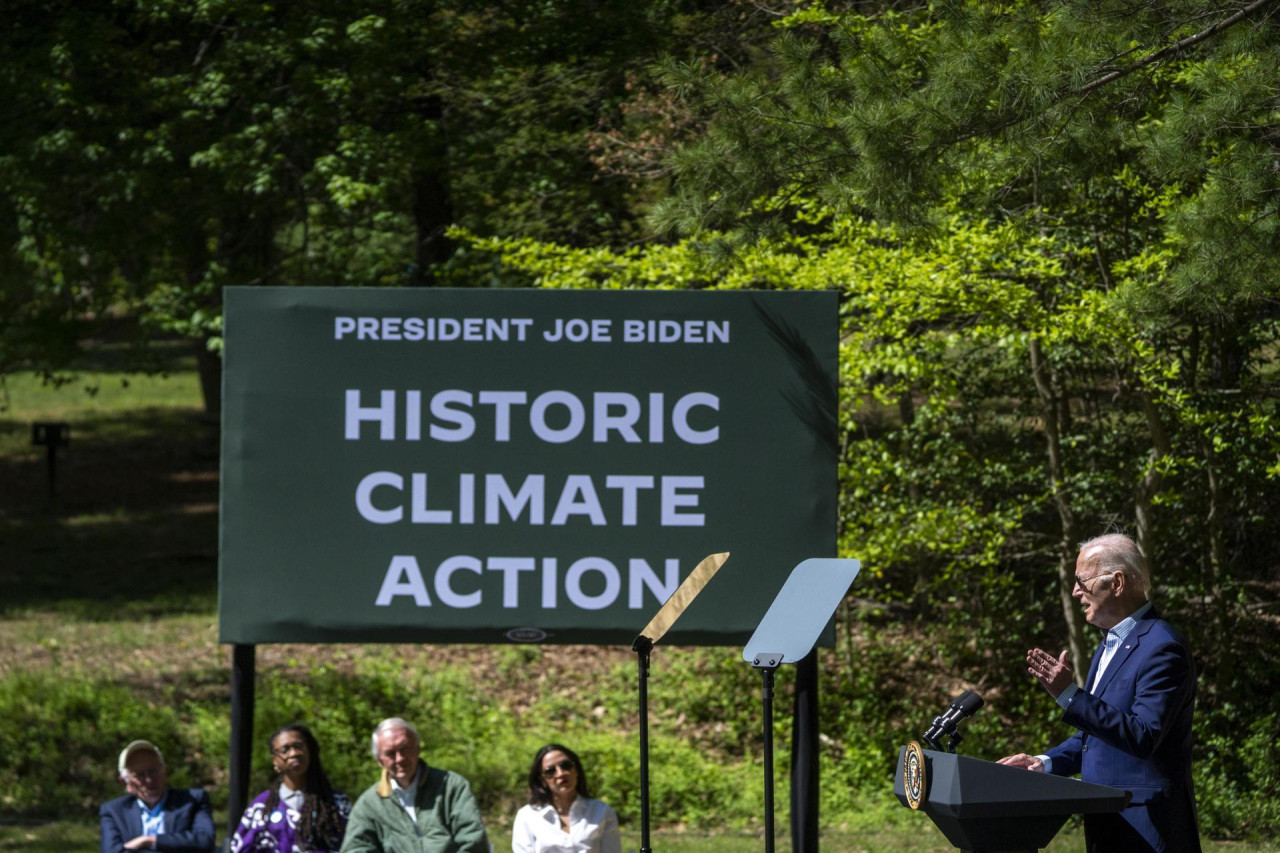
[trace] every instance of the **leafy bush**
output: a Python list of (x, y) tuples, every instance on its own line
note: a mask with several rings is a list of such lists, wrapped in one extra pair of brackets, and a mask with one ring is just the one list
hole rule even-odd
[[(56, 671), (30, 674), (22, 673), (0, 680), (0, 803), (6, 813), (40, 817), (93, 813), (101, 802), (124, 793), (115, 775), (119, 750), (130, 740), (143, 736), (153, 740), (166, 755), (182, 754), (185, 744), (176, 709), (158, 702), (139, 702), (128, 686), (70, 677)], [(174, 784), (184, 784), (189, 777), (177, 766), (171, 774)]]
[[(1208, 835), (1260, 839), (1274, 838), (1275, 830), (1280, 824), (1280, 801), (1275, 794), (1280, 788), (1280, 747), (1276, 742), (1276, 726), (1280, 724), (1280, 714), (1275, 714), (1248, 722), (1234, 719), (1230, 707), (1225, 714), (1210, 716), (1198, 727), (1200, 740), (1197, 746), (1202, 758), (1196, 763), (1194, 777), (1201, 832)], [(1221, 729), (1220, 733), (1204, 734), (1216, 728)]]
[[(327, 770), (337, 787), (355, 797), (376, 780), (377, 770), (368, 751), (369, 734), (378, 721), (395, 713), (415, 721), (423, 734), (425, 760), (467, 776), (493, 829), (509, 828), (514, 811), (525, 801), (525, 776), (536, 749), (550, 741), (564, 742), (581, 754), (595, 795), (615, 806), (624, 824), (634, 828), (639, 818), (639, 770), (632, 670), (621, 666), (605, 678), (585, 671), (560, 690), (526, 691), (528, 702), (515, 709), (498, 703), (476, 673), (456, 664), (430, 672), (408, 668), (392, 654), (378, 654), (341, 669), (329, 664), (263, 671), (258, 677), (251, 791), (266, 785), (271, 773), (266, 742), (270, 732), (290, 721), (306, 722), (317, 735)], [(166, 752), (174, 785), (205, 785), (218, 808), (225, 808), (229, 730), (223, 673), (195, 673), (159, 689), (101, 679), (66, 667), (0, 679), (0, 808), (6, 816), (87, 818), (101, 802), (122, 792), (113, 772), (120, 747), (135, 736), (153, 738)], [(758, 829), (764, 812), (758, 675), (730, 649), (682, 649), (665, 652), (651, 691), (651, 812), (653, 824), (697, 831)], [(885, 630), (848, 665), (837, 650), (822, 651), (821, 815), (824, 826), (861, 827), (893, 820), (900, 808), (891, 793), (899, 745), (917, 736), (951, 696), (903, 684), (900, 667), (907, 645)], [(1280, 805), (1273, 796), (1280, 779), (1280, 751), (1272, 736), (1280, 720), (1276, 713), (1247, 723), (1244, 707), (1205, 702), (1197, 720), (1196, 786), (1203, 832), (1218, 836), (1265, 837), (1280, 823)], [(1025, 747), (1041, 747), (1069, 733), (1051, 700), (1018, 672), (1011, 672), (1009, 684), (985, 688), (989, 706), (965, 725), (965, 753), (989, 759)], [(780, 831), (786, 827), (793, 672), (780, 670), (775, 701), (775, 807)], [(612, 705), (607, 713), (593, 713), (585, 694)], [(909, 647), (929, 647), (930, 633), (924, 630)]]

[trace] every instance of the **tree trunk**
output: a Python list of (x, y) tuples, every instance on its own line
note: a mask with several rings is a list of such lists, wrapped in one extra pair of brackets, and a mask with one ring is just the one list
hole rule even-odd
[[(1230, 570), (1225, 538), (1224, 520), (1229, 512), (1230, 485), (1222, 475), (1212, 436), (1202, 432), (1198, 444), (1204, 462), (1209, 504), (1206, 521), (1209, 557), (1209, 582), (1206, 586), (1217, 631), (1213, 632), (1216, 639), (1224, 638), (1228, 629), (1226, 590)], [(1247, 355), (1237, 330), (1245, 325), (1234, 322), (1239, 318), (1221, 318), (1209, 327), (1208, 353), (1210, 358), (1206, 379), (1209, 394), (1214, 395), (1216, 391), (1240, 391)]]
[[(435, 267), (452, 257), (455, 246), (445, 233), (454, 218), (447, 178), (445, 144), (442, 140), (434, 152), (426, 152), (415, 168), (412, 178), (413, 187), (412, 210), (416, 237), (414, 267), (409, 283), (414, 286), (430, 286), (435, 284)], [(433, 96), (423, 100), (420, 107), (424, 118), (436, 123), (444, 134), (444, 108), (440, 98)]]
[(446, 229), (452, 224), (453, 214), (447, 187), (437, 172), (428, 172), (415, 177), (414, 184), (413, 215), (416, 234), (415, 268), (410, 282), (416, 286), (432, 286), (435, 282), (435, 267), (450, 258), (454, 250), (453, 242), (446, 236)]
[(1210, 575), (1206, 591), (1213, 602), (1222, 602), (1222, 589), (1226, 567), (1226, 553), (1222, 520), (1224, 513), (1224, 498), (1211, 441), (1203, 438), (1200, 444), (1205, 466), (1206, 483), (1209, 501), (1209, 507), (1206, 519), (1206, 532), (1209, 542), (1209, 563)]
[(221, 392), (222, 360), (219, 354), (209, 350), (209, 338), (194, 340), (194, 346), (200, 387), (204, 403), (205, 414), (215, 420), (220, 419), (221, 409)]
[(1153, 500), (1163, 481), (1163, 476), (1159, 470), (1160, 459), (1172, 453), (1172, 448), (1157, 409), (1149, 393), (1144, 390), (1136, 392), (1146, 417), (1152, 447), (1148, 455), (1147, 468), (1139, 483), (1135, 498), (1136, 543), (1145, 557), (1153, 579), (1158, 575), (1154, 559), (1155, 537), (1155, 525), (1153, 511)]
[(1067, 490), (1059, 421), (1061, 396), (1055, 389), (1038, 340), (1033, 336), (1030, 343), (1030, 357), (1033, 377), (1040, 401), (1046, 439), (1049, 471), (1054, 500), (1060, 519), (1062, 531), (1058, 572), (1060, 597), (1072, 665), (1077, 683), (1082, 685), (1092, 654), (1084, 633), (1085, 624), (1078, 607), (1071, 594), (1074, 583), (1076, 549), (1080, 539), (1078, 528)]

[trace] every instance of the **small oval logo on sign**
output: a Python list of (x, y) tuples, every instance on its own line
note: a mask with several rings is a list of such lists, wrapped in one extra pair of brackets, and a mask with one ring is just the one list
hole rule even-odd
[(547, 633), (541, 629), (533, 628), (518, 628), (509, 630), (506, 634), (506, 637), (513, 642), (528, 643), (536, 643), (541, 642), (547, 638)]

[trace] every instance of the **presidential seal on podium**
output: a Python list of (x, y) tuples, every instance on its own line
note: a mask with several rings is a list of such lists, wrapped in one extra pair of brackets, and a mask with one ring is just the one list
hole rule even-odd
[(927, 792), (927, 772), (923, 750), (920, 744), (914, 740), (906, 744), (903, 769), (903, 776), (905, 792), (907, 803), (911, 809), (918, 810)]

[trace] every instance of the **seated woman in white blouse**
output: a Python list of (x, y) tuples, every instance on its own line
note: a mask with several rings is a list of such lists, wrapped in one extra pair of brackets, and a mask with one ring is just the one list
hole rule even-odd
[(548, 744), (537, 752), (528, 777), (529, 804), (520, 809), (515, 818), (512, 837), (512, 853), (621, 853), (621, 839), (618, 819), (613, 809), (601, 801), (590, 798), (584, 770), (578, 756), (570, 749), (558, 744)]

